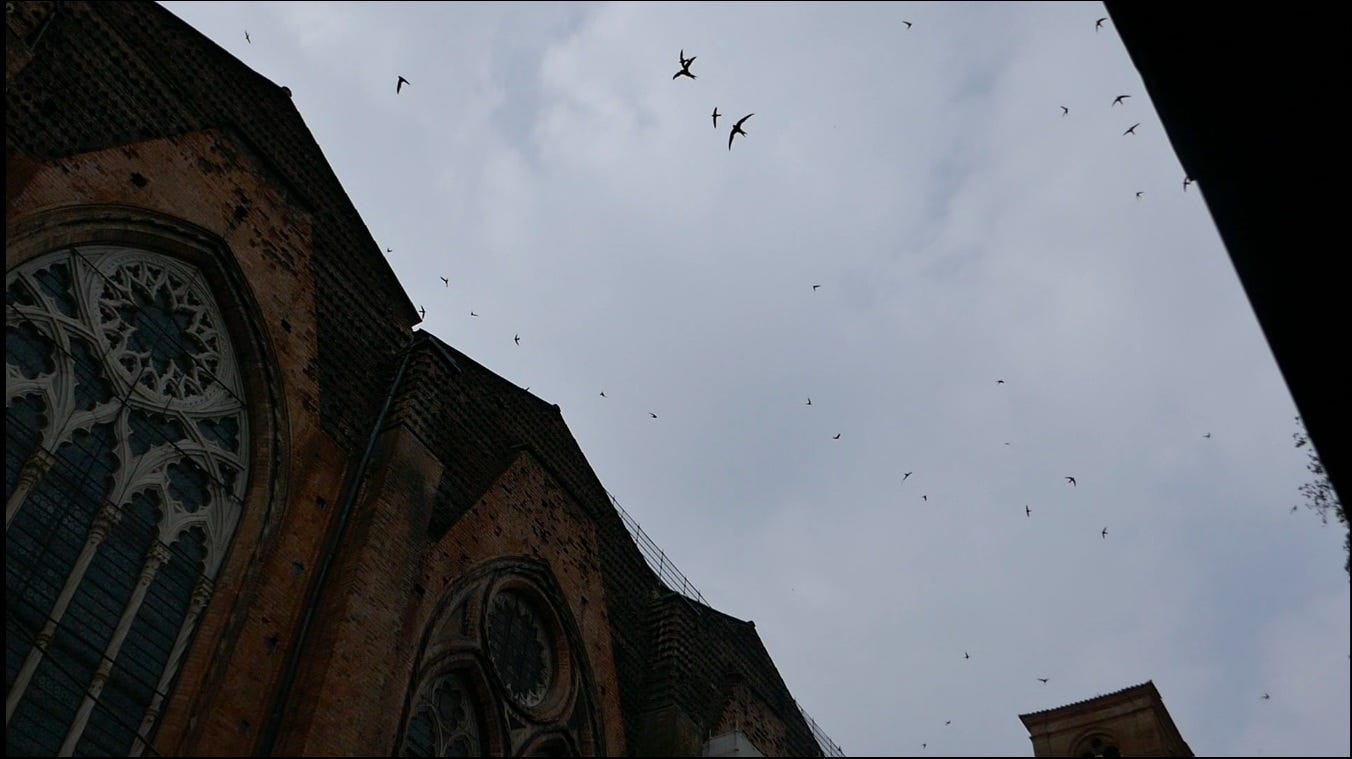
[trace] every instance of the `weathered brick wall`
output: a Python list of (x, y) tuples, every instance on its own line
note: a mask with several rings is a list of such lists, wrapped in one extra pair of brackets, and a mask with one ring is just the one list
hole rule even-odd
[(698, 728), (699, 744), (674, 747), (679, 751), (697, 751), (705, 738), (732, 730), (721, 728), (721, 721), (740, 707), (753, 718), (754, 729), (743, 729), (766, 755), (805, 756), (818, 754), (820, 750), (752, 624), (734, 618), (669, 591), (653, 604), (651, 616), (655, 656), (646, 685), (649, 711), (667, 713), (674, 709)]
[(434, 337), (426, 334), (410, 363), (407, 387), (395, 404), (394, 413), (447, 464), (428, 528), (436, 540), (490, 487), (523, 445), (533, 452), (592, 520), (608, 606), (610, 634), (626, 745), (631, 753), (639, 745), (647, 696), (646, 677), (652, 660), (647, 608), (661, 585), (640, 554), (557, 409), (515, 386)]
[(402, 425), (383, 433), (360, 499), (347, 526), (336, 564), (327, 579), (289, 713), (275, 751), (281, 755), (392, 754), (412, 656), (425, 625), (416, 613), (426, 584), (418, 572), (426, 545), (425, 527), (442, 466)]
[(795, 751), (791, 741), (787, 739), (789, 732), (784, 720), (744, 685), (740, 683), (730, 689), (719, 716), (705, 735), (719, 736), (739, 729), (764, 756), (802, 756), (801, 751)]

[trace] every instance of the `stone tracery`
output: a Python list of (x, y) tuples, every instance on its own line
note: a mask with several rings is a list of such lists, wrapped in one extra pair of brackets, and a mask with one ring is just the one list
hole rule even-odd
[[(215, 302), (195, 268), (167, 256), (118, 246), (91, 245), (50, 253), (18, 266), (7, 274), (6, 590), (22, 601), (7, 633), (7, 748), (25, 753), (136, 753), (142, 749), (237, 524), (247, 477), (248, 425), (234, 354)], [(108, 610), (91, 623), (81, 622), (91, 607)], [(70, 662), (103, 661), (89, 673)]]

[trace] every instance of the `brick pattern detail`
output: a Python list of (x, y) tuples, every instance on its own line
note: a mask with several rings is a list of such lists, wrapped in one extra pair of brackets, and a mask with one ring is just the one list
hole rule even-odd
[(655, 643), (655, 658), (646, 687), (650, 694), (649, 709), (658, 710), (675, 706), (701, 731), (698, 744), (673, 747), (676, 751), (697, 753), (706, 737), (730, 732), (735, 725), (723, 723), (735, 719), (761, 752), (769, 756), (810, 756), (822, 753), (754, 628), (754, 624), (739, 620), (669, 591), (652, 604), (651, 625)]

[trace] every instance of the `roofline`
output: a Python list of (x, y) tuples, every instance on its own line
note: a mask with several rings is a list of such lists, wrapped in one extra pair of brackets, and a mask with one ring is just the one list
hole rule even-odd
[(1147, 680), (1143, 683), (1123, 688), (1113, 692), (1059, 706), (1019, 715), (1020, 720), (1027, 726), (1029, 719), (1039, 718), (1065, 712), (1078, 711), (1085, 705), (1109, 701), (1121, 701), (1138, 694), (1145, 695), (1157, 701), (1163, 706), (1162, 698), (1151, 680)]
[[(289, 94), (289, 89), (274, 82), (255, 70), (158, 2), (151, 2), (153, 6), (196, 39), (198, 43), (207, 45), (250, 77), (272, 88), (284, 90), (288, 93), (286, 100), (290, 107), (288, 112), (296, 121), (316, 153), (321, 168), (333, 185), (337, 199), (347, 207), (333, 209), (338, 216), (350, 216), (366, 239), (378, 263), (374, 268), (384, 287), (403, 297), (403, 307), (406, 326), (410, 328), (421, 321), (417, 309), (372, 235), (369, 228), (334, 171), (325, 153)], [(260, 158), (276, 172), (278, 177), (289, 189), (293, 186), (284, 173), (277, 172), (265, 151), (259, 153)], [(226, 121), (236, 138), (243, 133), (237, 125)], [(258, 148), (248, 140), (242, 140), (254, 152)], [(310, 194), (301, 192), (301, 197), (309, 202)], [(316, 209), (323, 207), (318, 204), (314, 204)]]

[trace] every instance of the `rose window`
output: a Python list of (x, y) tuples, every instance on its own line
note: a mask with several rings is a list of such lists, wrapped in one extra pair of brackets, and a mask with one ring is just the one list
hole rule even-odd
[(540, 616), (528, 601), (513, 591), (503, 591), (494, 596), (488, 616), (488, 645), (491, 659), (506, 690), (517, 703), (525, 707), (534, 707), (544, 700), (553, 675), (552, 645)]
[(128, 262), (109, 273), (101, 288), (99, 307), (100, 330), (114, 360), (131, 378), (160, 395), (180, 399), (202, 395), (211, 384), (220, 364), (220, 335), (214, 319), (204, 306), (203, 297), (185, 273), (143, 262)]

